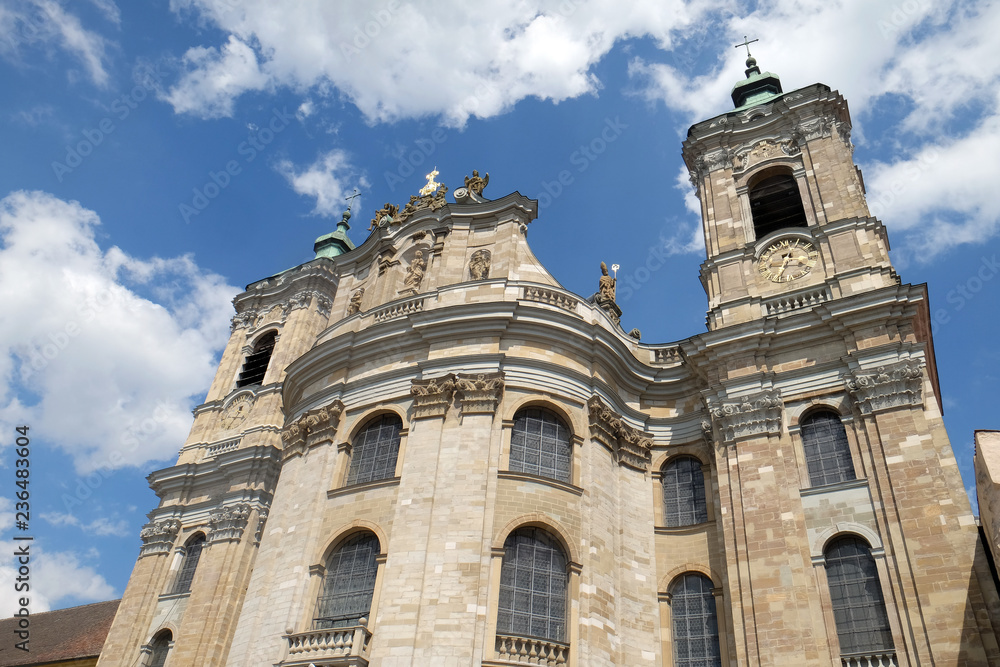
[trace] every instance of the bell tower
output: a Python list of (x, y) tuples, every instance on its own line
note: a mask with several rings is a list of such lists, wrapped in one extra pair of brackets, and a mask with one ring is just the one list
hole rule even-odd
[(888, 256), (889, 245), (884, 227), (867, 209), (861, 172), (852, 160), (851, 123), (847, 103), (840, 94), (819, 83), (785, 94), (777, 75), (761, 70), (748, 52), (746, 78), (733, 86), (734, 110), (690, 127), (682, 152), (700, 201), (707, 256), (701, 268), (701, 279), (709, 300), (707, 323), (710, 330), (783, 313), (899, 283)]

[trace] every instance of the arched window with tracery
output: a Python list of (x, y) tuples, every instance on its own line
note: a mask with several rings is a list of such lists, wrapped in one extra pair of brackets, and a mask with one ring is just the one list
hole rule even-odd
[(508, 469), (514, 472), (530, 473), (568, 483), (572, 482), (572, 448), (570, 432), (561, 419), (550, 411), (538, 408), (527, 408), (515, 413)]
[(749, 200), (756, 239), (760, 239), (771, 233), (784, 228), (807, 227), (807, 220), (796, 180), (792, 175), (787, 173), (773, 175), (762, 179), (749, 189)]
[(190, 593), (191, 586), (206, 540), (204, 534), (198, 533), (190, 538), (185, 545), (183, 554), (182, 563), (173, 587), (172, 594)]
[(831, 600), (842, 656), (853, 654), (868, 655), (875, 653), (892, 651), (894, 645), (876, 565), (868, 543), (855, 535), (847, 535), (830, 542), (825, 551), (825, 564)]
[(701, 460), (690, 456), (681, 456), (669, 460), (661, 470), (661, 481), (663, 493), (664, 524), (668, 527), (679, 527), (703, 523), (708, 520), (705, 483)]
[(173, 636), (169, 630), (165, 630), (156, 635), (150, 645), (151, 654), (147, 664), (148, 667), (164, 667), (167, 656), (170, 649), (170, 644)]
[(505, 541), (501, 572), (497, 624), (497, 634), (538, 638), (561, 642), (565, 641), (566, 634), (568, 599), (568, 560), (561, 546), (552, 535), (540, 528), (526, 527), (512, 532)]
[(809, 415), (799, 424), (807, 468), (812, 486), (819, 486), (852, 480), (856, 478), (849, 444), (845, 428), (838, 414), (827, 410), (822, 410)]
[(276, 332), (272, 331), (264, 335), (255, 343), (252, 353), (247, 356), (237, 382), (237, 388), (262, 384), (266, 373), (276, 340)]
[(362, 617), (369, 617), (373, 598), (378, 567), (377, 558), (380, 551), (380, 542), (374, 534), (364, 532), (353, 536), (331, 554), (327, 561), (323, 587), (317, 603), (317, 613), (314, 623), (315, 629), (347, 627), (355, 626)]
[(712, 581), (699, 573), (686, 573), (675, 579), (669, 587), (674, 657), (674, 667), (721, 667), (721, 656), (717, 615)]
[(394, 477), (401, 438), (402, 420), (395, 414), (386, 414), (369, 421), (362, 431), (355, 436), (352, 441), (350, 465), (346, 481), (347, 485), (364, 483)]

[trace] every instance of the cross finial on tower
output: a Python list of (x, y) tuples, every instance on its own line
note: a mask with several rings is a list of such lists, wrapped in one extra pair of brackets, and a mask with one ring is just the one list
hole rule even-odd
[(348, 202), (348, 211), (350, 211), (353, 204), (354, 199), (360, 196), (360, 193), (357, 188), (354, 188), (354, 193), (344, 199)]
[(742, 46), (747, 48), (747, 55), (749, 59), (751, 56), (749, 49), (749, 44), (754, 43), (759, 41), (759, 39), (749, 40), (747, 36), (744, 36), (744, 43), (742, 43), (735, 45), (735, 48), (738, 48)]

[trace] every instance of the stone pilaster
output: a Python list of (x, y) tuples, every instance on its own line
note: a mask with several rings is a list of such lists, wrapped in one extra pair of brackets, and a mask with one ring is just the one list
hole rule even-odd
[(869, 370), (855, 370), (845, 380), (845, 386), (862, 414), (872, 414), (897, 407), (922, 405), (922, 386), (923, 378), (921, 362), (912, 359), (882, 366)]
[(413, 398), (413, 419), (444, 417), (451, 403), (456, 384), (454, 374), (450, 374), (437, 378), (411, 380), (411, 394)]
[(481, 414), (495, 414), (499, 401), (502, 397), (504, 386), (504, 373), (491, 373), (489, 374), (458, 374), (457, 379), (458, 398), (462, 415)]
[(769, 390), (742, 397), (724, 399), (720, 402), (708, 401), (710, 413), (724, 444), (731, 444), (740, 439), (762, 435), (772, 435), (779, 434), (781, 430), (782, 399), (778, 390)]
[(624, 423), (622, 417), (607, 407), (599, 397), (595, 395), (588, 402), (591, 433), (592, 437), (613, 452), (616, 460), (619, 464), (644, 472), (648, 471), (651, 459), (652, 434), (643, 432)]
[(141, 529), (140, 536), (143, 543), (140, 552), (139, 559), (149, 555), (164, 554), (170, 552), (182, 523), (176, 519), (166, 519), (148, 523)]

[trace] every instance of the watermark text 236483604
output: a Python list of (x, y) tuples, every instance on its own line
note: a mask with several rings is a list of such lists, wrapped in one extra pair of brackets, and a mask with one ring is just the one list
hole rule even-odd
[(27, 652), (29, 648), (29, 633), (30, 619), (29, 604), (30, 600), (27, 594), (30, 590), (30, 542), (34, 539), (27, 535), (30, 519), (30, 440), (28, 436), (29, 426), (16, 426), (14, 475), (15, 479), (15, 528), (22, 533), (15, 535), (14, 566), (15, 573), (14, 590), (17, 609), (13, 616), (18, 619), (14, 635), (21, 641), (15, 642), (15, 648)]

